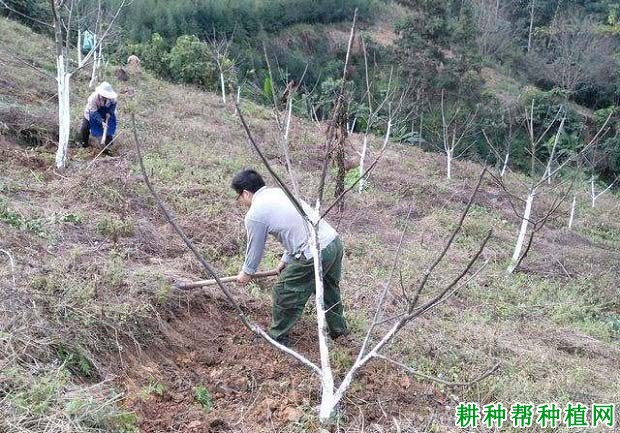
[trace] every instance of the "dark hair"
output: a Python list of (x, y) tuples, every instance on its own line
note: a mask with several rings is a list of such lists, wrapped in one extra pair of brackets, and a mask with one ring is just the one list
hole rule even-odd
[(231, 183), (231, 187), (239, 194), (246, 190), (252, 193), (254, 193), (264, 186), (265, 186), (265, 182), (259, 173), (252, 169), (248, 169), (240, 172), (236, 174), (233, 178)]

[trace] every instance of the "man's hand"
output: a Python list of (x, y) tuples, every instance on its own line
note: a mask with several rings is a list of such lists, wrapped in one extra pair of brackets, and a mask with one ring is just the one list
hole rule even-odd
[(287, 263), (281, 260), (275, 269), (278, 274), (279, 274), (284, 270), (287, 265)]
[(238, 285), (246, 286), (253, 278), (253, 276), (245, 273), (246, 272), (241, 271), (240, 272), (237, 277), (236, 281)]

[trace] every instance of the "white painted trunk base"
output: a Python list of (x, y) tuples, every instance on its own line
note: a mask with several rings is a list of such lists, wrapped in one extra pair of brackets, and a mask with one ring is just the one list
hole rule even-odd
[(220, 80), (222, 99), (224, 104), (226, 104), (226, 97), (225, 84), (224, 75), (222, 71), (220, 71)]
[(530, 192), (527, 198), (523, 217), (517, 241), (511, 261), (511, 262), (507, 269), (507, 273), (512, 273), (515, 269), (520, 258), (522, 249), (527, 231), (531, 214), (532, 206), (535, 193), (534, 192)]
[(67, 73), (64, 56), (60, 55), (57, 59), (57, 75), (59, 130), (59, 134), (58, 147), (56, 155), (56, 168), (61, 169), (66, 167), (68, 159), (68, 148), (70, 129), (70, 82), (71, 74)]
[[(360, 177), (364, 172), (364, 165), (367, 152), (368, 142), (368, 135), (367, 133), (364, 135), (362, 149), (360, 157), (359, 172)], [(362, 192), (364, 187), (364, 181), (366, 181), (362, 178), (359, 182), (359, 189), (358, 187), (359, 192)]]
[(573, 198), (571, 206), (570, 216), (569, 221), (568, 228), (571, 229), (573, 225), (575, 212), (576, 202), (576, 194)]
[(508, 152), (505, 157), (500, 175), (500, 177), (503, 177), (505, 174), (508, 164), (508, 162), (510, 154)]
[(317, 244), (317, 231), (318, 227), (308, 224), (310, 236), (310, 248), (314, 258), (315, 290), (315, 300), (317, 315), (318, 338), (321, 366), (321, 376), (320, 376), (322, 392), (319, 416), (320, 421), (327, 421), (334, 410), (336, 403), (334, 400), (334, 381), (330, 363), (328, 343), (328, 334), (324, 301), (324, 288), (322, 276), (322, 264), (320, 259), (320, 245)]

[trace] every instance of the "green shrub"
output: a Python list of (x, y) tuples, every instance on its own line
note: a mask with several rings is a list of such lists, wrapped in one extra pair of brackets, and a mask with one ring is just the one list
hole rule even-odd
[(19, 213), (9, 209), (8, 205), (5, 201), (0, 201), (0, 222), (4, 222), (10, 226), (20, 230), (30, 232), (43, 237), (45, 233), (43, 222), (40, 218), (27, 218)]
[(195, 84), (210, 88), (213, 88), (217, 81), (217, 71), (216, 66), (210, 54), (208, 44), (202, 42), (195, 36), (184, 35), (178, 38), (175, 45), (171, 50), (169, 56), (169, 70), (173, 79), (184, 83)]
[(197, 385), (194, 390), (194, 398), (203, 408), (207, 410), (211, 410), (214, 404), (213, 402), (213, 398), (210, 392), (206, 387), (202, 385)]
[(139, 57), (143, 66), (161, 77), (167, 78), (170, 76), (169, 63), (169, 46), (159, 33), (154, 33), (151, 37), (150, 41), (141, 43), (128, 45), (126, 50), (129, 55), (133, 54)]
[(86, 356), (80, 352), (61, 345), (56, 350), (58, 358), (63, 362), (70, 371), (80, 374), (86, 377), (91, 377), (93, 373), (93, 366)]

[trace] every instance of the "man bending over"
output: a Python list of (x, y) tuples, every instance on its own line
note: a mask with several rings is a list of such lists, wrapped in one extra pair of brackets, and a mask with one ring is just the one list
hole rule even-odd
[[(304, 220), (284, 192), (279, 188), (267, 188), (260, 174), (253, 170), (244, 170), (235, 175), (231, 185), (237, 194), (237, 201), (249, 209), (245, 217), (245, 225), (247, 233), (247, 245), (245, 261), (236, 281), (244, 285), (251, 281), (258, 268), (263, 256), (267, 235), (271, 234), (281, 243), (285, 250), (277, 268), (279, 277), (273, 289), (272, 323), (268, 332), (271, 337), (283, 344), (288, 344), (288, 333), (301, 316), (309, 297), (315, 293), (314, 260), (309, 247), (308, 231)], [(322, 259), (324, 290), (324, 301), (327, 312), (326, 317), (330, 335), (334, 339), (349, 332), (344, 318), (339, 286), (341, 276), (343, 253), (343, 244), (335, 230), (325, 221), (319, 223), (319, 238)], [(306, 213), (312, 212), (311, 208), (304, 202), (300, 201)]]

